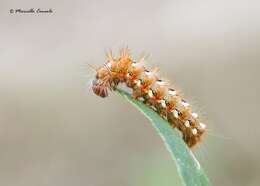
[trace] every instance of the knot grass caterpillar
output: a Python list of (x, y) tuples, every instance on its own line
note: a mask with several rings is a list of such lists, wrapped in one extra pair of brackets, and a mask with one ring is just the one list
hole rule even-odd
[(127, 48), (121, 49), (121, 50), (118, 58), (113, 57), (112, 52), (107, 53), (107, 62), (102, 66), (96, 69), (96, 76), (92, 83), (92, 89), (95, 94), (103, 98), (108, 96), (108, 89), (115, 90), (119, 83), (123, 83), (132, 90), (132, 97), (142, 100), (147, 105), (157, 112), (162, 117), (168, 121), (173, 128), (177, 128), (181, 131), (183, 139), (188, 146), (192, 147), (201, 140), (201, 136), (205, 131), (206, 125), (200, 122), (197, 113), (192, 112), (190, 104), (182, 98), (178, 91), (170, 87), (168, 82), (159, 78), (156, 73), (158, 69), (149, 70), (145, 67), (144, 58), (134, 61), (131, 57)]

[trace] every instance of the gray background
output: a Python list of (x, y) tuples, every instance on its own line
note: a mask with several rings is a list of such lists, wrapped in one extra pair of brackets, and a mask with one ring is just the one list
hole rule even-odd
[[(176, 173), (176, 168), (158, 135), (145, 118), (134, 108), (113, 93), (106, 99), (102, 99), (92, 94), (89, 83), (94, 73), (86, 64), (101, 65), (105, 60), (105, 51), (110, 48), (117, 52), (119, 48), (128, 45), (133, 55), (137, 56), (142, 53), (149, 54), (148, 63), (149, 67), (158, 66), (162, 76), (167, 78), (183, 91), (185, 98), (194, 104), (194, 109), (199, 112), (209, 129), (202, 143), (194, 148), (195, 153), (214, 185), (247, 186), (259, 185), (260, 180), (259, 139), (259, 121), (260, 61), (260, 5), (259, 1), (222, 0), (126, 1), (41, 1), (1, 1), (0, 6), (0, 139), (0, 185), (9, 186), (68, 186), (72, 185), (97, 186), (156, 186), (180, 185), (180, 181)], [(40, 8), (45, 9), (52, 8), (53, 14), (9, 14), (11, 8)]]

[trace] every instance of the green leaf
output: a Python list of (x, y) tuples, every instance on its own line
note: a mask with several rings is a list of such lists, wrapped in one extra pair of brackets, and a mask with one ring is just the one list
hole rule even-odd
[(210, 185), (209, 179), (208, 179), (198, 161), (195, 157), (192, 152), (187, 146), (181, 137), (178, 131), (170, 126), (168, 122), (161, 117), (154, 111), (143, 103), (133, 98), (127, 93), (123, 90), (117, 89), (116, 92), (137, 108), (142, 113), (148, 118), (163, 140), (166, 147), (170, 153), (177, 166), (178, 171), (184, 186), (206, 186)]

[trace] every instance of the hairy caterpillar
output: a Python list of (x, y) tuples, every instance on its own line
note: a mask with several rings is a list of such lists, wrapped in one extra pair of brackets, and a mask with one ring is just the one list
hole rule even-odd
[(108, 89), (115, 90), (119, 83), (125, 83), (127, 87), (132, 88), (132, 96), (137, 99), (142, 99), (144, 103), (151, 107), (153, 109), (162, 117), (168, 121), (172, 127), (178, 128), (182, 132), (183, 139), (190, 148), (200, 141), (202, 135), (205, 131), (206, 127), (203, 123), (199, 122), (198, 114), (191, 111), (191, 106), (180, 96), (179, 92), (174, 89), (169, 87), (169, 83), (158, 78), (156, 74), (157, 70), (155, 69), (151, 70), (145, 69), (143, 57), (136, 61), (132, 60), (132, 59), (127, 48), (125, 48), (120, 50), (120, 55), (118, 58), (114, 58), (111, 51), (107, 55), (107, 62), (102, 66), (96, 69), (96, 76), (92, 83), (92, 89), (95, 94), (101, 97), (108, 97)]

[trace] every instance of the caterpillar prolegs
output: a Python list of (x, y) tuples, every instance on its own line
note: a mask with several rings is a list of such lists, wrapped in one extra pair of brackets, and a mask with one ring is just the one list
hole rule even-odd
[(107, 62), (102, 66), (96, 69), (96, 76), (92, 83), (92, 89), (95, 94), (101, 97), (108, 97), (108, 89), (115, 90), (119, 83), (125, 83), (132, 91), (132, 96), (137, 99), (142, 99), (144, 103), (151, 107), (154, 110), (162, 117), (168, 121), (172, 127), (177, 128), (182, 132), (183, 139), (188, 146), (192, 147), (201, 140), (201, 136), (205, 131), (206, 125), (200, 122), (197, 113), (192, 112), (190, 104), (184, 100), (176, 89), (169, 87), (169, 83), (167, 81), (160, 79), (157, 75), (157, 69), (149, 70), (145, 67), (144, 58), (141, 58), (136, 61), (132, 59), (127, 48), (121, 49), (119, 57), (115, 58), (110, 51), (107, 55)]

